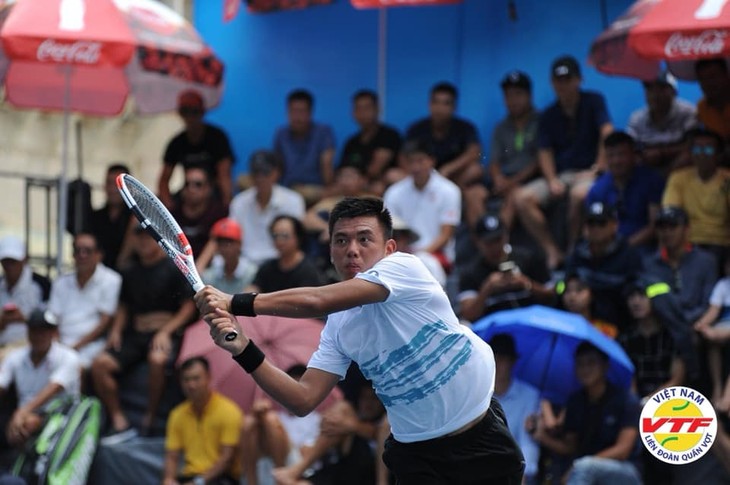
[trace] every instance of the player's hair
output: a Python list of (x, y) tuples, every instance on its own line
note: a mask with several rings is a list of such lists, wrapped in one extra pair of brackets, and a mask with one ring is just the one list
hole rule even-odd
[(331, 211), (329, 221), (329, 227), (330, 235), (334, 235), (334, 225), (341, 219), (351, 219), (356, 217), (371, 216), (377, 219), (383, 231), (384, 238), (387, 240), (392, 238), (393, 231), (391, 214), (385, 206), (383, 200), (375, 197), (347, 197), (338, 203)]
[(307, 103), (310, 110), (312, 110), (314, 106), (314, 98), (312, 94), (308, 91), (303, 89), (295, 89), (288, 94), (287, 99), (287, 105), (289, 105), (293, 102), (298, 101), (303, 101)]
[(180, 373), (184, 372), (188, 370), (196, 364), (201, 364), (207, 373), (211, 372), (210, 371), (210, 367), (209, 362), (206, 357), (202, 356), (194, 356), (189, 358), (182, 362), (180, 366)]

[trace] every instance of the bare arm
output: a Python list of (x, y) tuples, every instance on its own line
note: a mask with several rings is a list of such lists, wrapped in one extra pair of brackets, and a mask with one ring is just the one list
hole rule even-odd
[(333, 163), (335, 151), (332, 147), (323, 151), (320, 157), (320, 169), (324, 185), (327, 186), (331, 185), (334, 181), (334, 172)]
[(166, 450), (165, 457), (164, 466), (164, 470), (163, 485), (177, 485), (177, 481), (176, 478), (181, 454), (179, 450)]
[(423, 248), (423, 251), (431, 253), (436, 252), (442, 250), (451, 239), (455, 231), (455, 227), (451, 225), (445, 224), (440, 225), (440, 231), (438, 236), (427, 247)]
[(172, 317), (160, 330), (168, 333), (169, 334), (173, 333), (195, 317), (196, 309), (194, 302), (190, 300), (186, 300)]
[(174, 167), (173, 165), (163, 164), (163, 167), (158, 179), (158, 195), (160, 199), (168, 208), (172, 207), (173, 202), (169, 186), (170, 179), (171, 179)]
[(445, 163), (438, 171), (445, 177), (451, 177), (455, 174), (460, 172), (473, 162), (478, 162), (481, 150), (481, 147), (479, 143), (470, 143), (461, 155)]
[(371, 179), (379, 179), (385, 169), (394, 155), (393, 150), (381, 147), (375, 149), (367, 170), (367, 176)]
[(678, 357), (674, 357), (671, 364), (670, 375), (670, 379), (660, 387), (663, 388), (661, 389), (676, 386), (680, 386), (684, 384), (686, 373), (685, 365), (683, 360)]
[(223, 476), (230, 466), (234, 455), (235, 447), (231, 446), (221, 446), (219, 457), (209, 469), (204, 473), (202, 475), (206, 483)]
[(220, 160), (216, 166), (216, 180), (221, 196), (222, 201), (225, 206), (229, 205), (232, 198), (232, 188), (231, 169), (232, 163), (230, 158), (227, 157)]
[(50, 382), (30, 401), (21, 408), (19, 408), (17, 412), (26, 413), (30, 413), (36, 411), (58, 394), (63, 391), (63, 385), (54, 382)]
[(215, 238), (210, 238), (203, 248), (199, 255), (195, 259), (195, 263), (197, 271), (201, 273), (206, 269), (215, 255), (217, 248), (217, 244)]
[(538, 165), (541, 172), (543, 176), (549, 183), (553, 181), (557, 180), (556, 168), (555, 167), (554, 155), (552, 149), (547, 148), (543, 148), (538, 150)]
[(106, 314), (102, 314), (97, 324), (90, 332), (85, 335), (77, 342), (73, 346), (73, 350), (78, 350), (88, 344), (95, 341), (103, 336), (111, 324), (113, 316)]
[(634, 427), (626, 427), (621, 430), (614, 445), (595, 454), (596, 457), (608, 458), (622, 461), (628, 459), (634, 447), (638, 434), (638, 429)]
[(649, 220), (648, 224), (639, 230), (630, 237), (628, 241), (629, 245), (636, 246), (650, 243), (654, 239), (655, 235), (654, 220), (659, 209), (658, 204), (650, 204), (649, 209), (648, 207), (649, 215), (648, 213)]
[(717, 305), (710, 304), (705, 312), (694, 324), (694, 328), (698, 329), (710, 327), (714, 322), (716, 322), (721, 312), (721, 307)]
[(600, 137), (596, 159), (594, 164), (592, 168), (597, 171), (604, 172), (607, 168), (605, 154), (604, 141), (608, 135), (610, 135), (614, 130), (614, 126), (610, 123), (604, 123), (600, 128)]

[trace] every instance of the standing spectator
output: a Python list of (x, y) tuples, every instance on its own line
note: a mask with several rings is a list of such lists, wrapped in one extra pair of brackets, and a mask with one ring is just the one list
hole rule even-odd
[(132, 213), (125, 204), (117, 187), (116, 182), (117, 176), (124, 173), (131, 173), (127, 165), (115, 163), (107, 168), (104, 184), (104, 191), (106, 198), (105, 204), (99, 209), (92, 211), (89, 222), (89, 230), (96, 238), (103, 253), (102, 263), (109, 268), (116, 270), (122, 265), (126, 264), (130, 254), (131, 234), (134, 223)]
[(404, 146), (403, 151), (409, 176), (388, 188), (384, 195), (385, 206), (394, 214), (406, 222), (421, 238), (412, 246), (416, 250), (432, 253), (439, 258), (444, 268), (450, 268), (455, 256), (454, 232), (461, 219), (461, 194), (459, 187), (435, 170), (436, 156), (433, 146), (422, 140), (409, 140)]
[(50, 285), (47, 279), (35, 274), (27, 263), (26, 245), (18, 238), (14, 236), (5, 236), (0, 241), (0, 263), (3, 269), (3, 275), (0, 279), (0, 307), (2, 311), (0, 318), (0, 362), (7, 352), (26, 343), (27, 339), (27, 328), (25, 322), (33, 310), (40, 308), (47, 299)]
[(524, 226), (546, 253), (548, 265), (551, 270), (559, 267), (564, 258), (563, 252), (554, 240), (548, 229), (546, 218), (541, 209), (551, 200), (559, 199), (568, 194), (569, 204), (567, 216), (570, 248), (579, 235), (583, 201), (597, 174), (605, 170), (605, 159), (602, 141), (613, 129), (604, 98), (600, 93), (580, 90), (582, 79), (579, 63), (572, 56), (565, 56), (555, 60), (551, 67), (552, 85), (557, 97), (556, 102), (547, 108), (540, 116), (538, 162), (542, 177), (524, 186), (516, 195), (515, 201), (519, 216)]
[(656, 241), (653, 222), (659, 208), (664, 188), (664, 180), (647, 166), (638, 164), (635, 143), (631, 136), (623, 132), (616, 131), (606, 137), (604, 144), (608, 171), (599, 177), (590, 189), (586, 199), (586, 205), (599, 202), (616, 208), (619, 223), (618, 230), (631, 246), (635, 246), (650, 250)]
[(273, 143), (273, 151), (284, 161), (281, 184), (299, 192), (310, 206), (321, 198), (323, 189), (334, 182), (334, 169), (335, 139), (332, 129), (327, 125), (315, 122), (312, 118), (314, 103), (314, 99), (311, 93), (305, 90), (298, 89), (291, 92), (287, 97), (288, 125), (282, 126), (276, 131)]
[(695, 64), (695, 72), (704, 97), (697, 103), (697, 116), (699, 121), (709, 130), (716, 132), (726, 141), (730, 141), (730, 73), (725, 59), (721, 58), (699, 60)]
[(532, 484), (537, 483), (538, 464), (540, 455), (539, 445), (527, 431), (525, 426), (529, 418), (539, 412), (540, 406), (540, 396), (537, 389), (513, 376), (513, 370), (518, 357), (513, 338), (507, 334), (498, 334), (493, 336), (489, 342), (495, 356), (495, 388), (494, 395), (500, 402), (505, 412), (509, 429), (522, 451), (525, 461), (525, 467), (523, 483)]
[(533, 435), (536, 440), (554, 453), (575, 458), (564, 482), (568, 485), (576, 485), (588, 483), (606, 483), (628, 485), (641, 484), (641, 479), (635, 463), (639, 457), (638, 428), (640, 411), (637, 399), (629, 392), (616, 387), (607, 380), (608, 356), (588, 342), (582, 342), (575, 351), (575, 371), (582, 388), (569, 397), (565, 415), (565, 434), (561, 439), (547, 433), (540, 418)]
[[(214, 243), (215, 252), (208, 268), (201, 272), (203, 281), (218, 288), (227, 288), (230, 292), (240, 291), (252, 282), (258, 270), (258, 266), (242, 255), (242, 230), (236, 221), (230, 218), (224, 218), (215, 223), (211, 231), (211, 238)], [(195, 259), (197, 264), (200, 259)]]
[(158, 194), (167, 207), (173, 207), (173, 198), (169, 185), (175, 166), (179, 164), (185, 167), (192, 164), (203, 166), (208, 173), (210, 179), (215, 181), (215, 194), (224, 205), (228, 205), (232, 197), (231, 167), (234, 161), (234, 156), (227, 135), (222, 129), (204, 122), (205, 107), (203, 97), (196, 91), (191, 90), (181, 93), (178, 99), (178, 112), (185, 125), (184, 130), (175, 136), (167, 145), (163, 159), (164, 164), (158, 180)]
[(117, 378), (120, 373), (126, 372), (133, 366), (146, 360), (149, 364), (148, 391), (147, 407), (140, 426), (143, 435), (152, 432), (159, 404), (164, 390), (165, 378), (165, 368), (176, 356), (181, 339), (180, 330), (196, 316), (196, 310), (190, 298), (191, 292), (190, 286), (164, 251), (140, 225), (135, 230), (134, 245), (139, 261), (124, 270), (122, 288), (119, 304), (106, 344), (106, 350), (95, 359), (92, 366), (92, 377), (96, 392), (105, 407), (111, 422), (111, 433), (108, 442), (113, 442), (136, 436), (137, 432), (131, 425), (119, 402)]
[(530, 78), (522, 71), (513, 71), (505, 76), (501, 83), (507, 115), (494, 129), (490, 146), (490, 156), (488, 168), (489, 188), (482, 184), (475, 184), (465, 189), (465, 217), (471, 227), (485, 214), (487, 197), (501, 198), (500, 218), (510, 233), (515, 214), (513, 195), (517, 189), (537, 176), (537, 163), (539, 116), (532, 103), (532, 84)]
[(6, 430), (8, 442), (12, 445), (21, 445), (37, 431), (43, 423), (43, 407), (54, 398), (63, 394), (79, 395), (81, 368), (78, 354), (57, 341), (57, 324), (52, 314), (35, 309), (27, 318), (27, 330), (29, 341), (29, 346), (13, 350), (0, 365), (0, 398), (8, 390), (10, 385), (14, 382), (18, 396), (18, 405)]
[(479, 162), (481, 148), (477, 130), (471, 122), (455, 116), (458, 93), (456, 86), (446, 82), (441, 82), (432, 87), (430, 94), (429, 110), (430, 116), (416, 122), (409, 127), (406, 133), (406, 140), (421, 140), (432, 146), (436, 169), (443, 176), (464, 188), (472, 183), (481, 179), (483, 170)]
[(281, 162), (273, 152), (260, 150), (253, 153), (249, 160), (249, 167), (253, 181), (253, 186), (234, 197), (229, 208), (230, 215), (241, 227), (243, 231), (243, 255), (258, 265), (269, 259), (276, 257), (277, 253), (269, 232), (269, 227), (274, 218), (280, 215), (290, 215), (301, 219), (305, 213), (305, 201), (301, 195), (282, 186), (277, 183), (281, 174)]
[(58, 320), (58, 326), (60, 342), (79, 352), (83, 368), (88, 370), (93, 359), (105, 348), (105, 336), (117, 308), (122, 281), (121, 276), (101, 263), (102, 255), (94, 235), (86, 233), (79, 233), (73, 239), (73, 255), (75, 263), (75, 270), (59, 277), (52, 285), (48, 308)]
[(208, 242), (212, 226), (219, 220), (227, 216), (228, 210), (213, 194), (214, 189), (206, 171), (202, 167), (192, 165), (185, 168), (184, 186), (181, 192), (179, 202), (175, 204), (171, 212), (189, 241), (194, 256), (199, 256)]
[(368, 180), (369, 191), (374, 194), (381, 195), (387, 186), (406, 176), (398, 166), (397, 159), (401, 143), (400, 134), (393, 128), (380, 122), (379, 117), (378, 95), (374, 92), (369, 90), (360, 90), (353, 95), (353, 116), (361, 130), (347, 140), (342, 155), (339, 167), (353, 166), (366, 175)]
[[(239, 484), (240, 466), (236, 456), (243, 423), (243, 414), (236, 404), (224, 396), (212, 390), (209, 363), (204, 357), (193, 357), (180, 364), (180, 382), (186, 400), (171, 411), (167, 424), (165, 447), (165, 461), (163, 485), (235, 485)], [(179, 468), (181, 454), (184, 459), (184, 465), (179, 475)]]
[(720, 166), (723, 158), (724, 144), (722, 138), (715, 132), (703, 130), (692, 130), (687, 135), (691, 156), (692, 166), (675, 171), (670, 175), (661, 205), (682, 207), (689, 217), (689, 241), (713, 252), (719, 259), (726, 248), (730, 246), (730, 170)]
[(630, 116), (626, 130), (629, 135), (633, 137), (637, 144), (644, 162), (649, 166), (659, 171), (666, 177), (671, 169), (675, 167), (680, 163), (684, 150), (684, 133), (697, 125), (696, 107), (687, 101), (677, 98), (677, 81), (669, 72), (663, 71), (655, 79), (642, 82), (647, 106), (633, 112)]

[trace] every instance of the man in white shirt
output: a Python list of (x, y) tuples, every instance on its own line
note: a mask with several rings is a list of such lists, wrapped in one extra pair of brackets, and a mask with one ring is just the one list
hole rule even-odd
[(73, 255), (75, 262), (76, 271), (60, 276), (52, 285), (48, 308), (58, 319), (59, 338), (61, 342), (79, 352), (83, 367), (88, 369), (92, 361), (105, 347), (105, 334), (109, 327), (113, 316), (117, 308), (121, 286), (121, 275), (101, 264), (102, 254), (94, 235), (87, 233), (80, 233), (75, 236), (73, 244)]
[(23, 444), (41, 425), (44, 406), (52, 399), (65, 393), (75, 395), (79, 394), (81, 369), (78, 353), (55, 341), (57, 328), (54, 318), (49, 312), (35, 310), (30, 315), (27, 322), (29, 342), (29, 346), (12, 351), (0, 365), (0, 397), (14, 381), (18, 396), (18, 406), (6, 430), (9, 443), (15, 445)]
[(282, 172), (281, 164), (276, 155), (272, 152), (261, 150), (253, 153), (249, 160), (249, 169), (253, 182), (253, 186), (234, 197), (229, 207), (229, 216), (237, 222), (243, 230), (243, 244), (242, 249), (243, 255), (255, 264), (259, 265), (267, 260), (279, 257), (269, 231), (269, 227), (274, 218), (280, 215), (290, 215), (301, 220), (305, 213), (305, 202), (301, 194), (277, 184)]
[(454, 259), (455, 253), (454, 232), (461, 219), (461, 192), (458, 186), (443, 176), (434, 169), (436, 161), (432, 146), (422, 140), (410, 140), (404, 146), (403, 151), (409, 176), (388, 188), (384, 195), (385, 205), (392, 214), (402, 219), (419, 235), (419, 239), (413, 245), (413, 249), (434, 254), (445, 268), (449, 268)]
[[(487, 344), (459, 322), (444, 291), (416, 256), (395, 251), (390, 213), (379, 199), (346, 198), (334, 208), (330, 217), (331, 250), (332, 262), (344, 281), (318, 288), (298, 288), (266, 294), (238, 294), (232, 297), (208, 285), (195, 295), (196, 303), (209, 324), (216, 344), (227, 350), (267, 393), (297, 415), (304, 416), (316, 408), (344, 375), (352, 361), (356, 362), (386, 408), (392, 432), (385, 444), (384, 461), (401, 484), (444, 483), (480, 484), (487, 483), (520, 483), (524, 466), (523, 456), (509, 432), (501, 405), (493, 399), (495, 367), (492, 351)], [(307, 318), (329, 315), (319, 345), (301, 379), (296, 381), (274, 366), (244, 333), (232, 313), (238, 315), (272, 314), (295, 318)]]

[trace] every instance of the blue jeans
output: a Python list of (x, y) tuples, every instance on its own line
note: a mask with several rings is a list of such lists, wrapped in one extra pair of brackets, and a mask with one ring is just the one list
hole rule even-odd
[(627, 485), (641, 485), (642, 481), (639, 472), (633, 464), (627, 461), (621, 461), (613, 459), (590, 456), (585, 456), (574, 461), (573, 466), (568, 478), (567, 485), (612, 485), (616, 484)]

